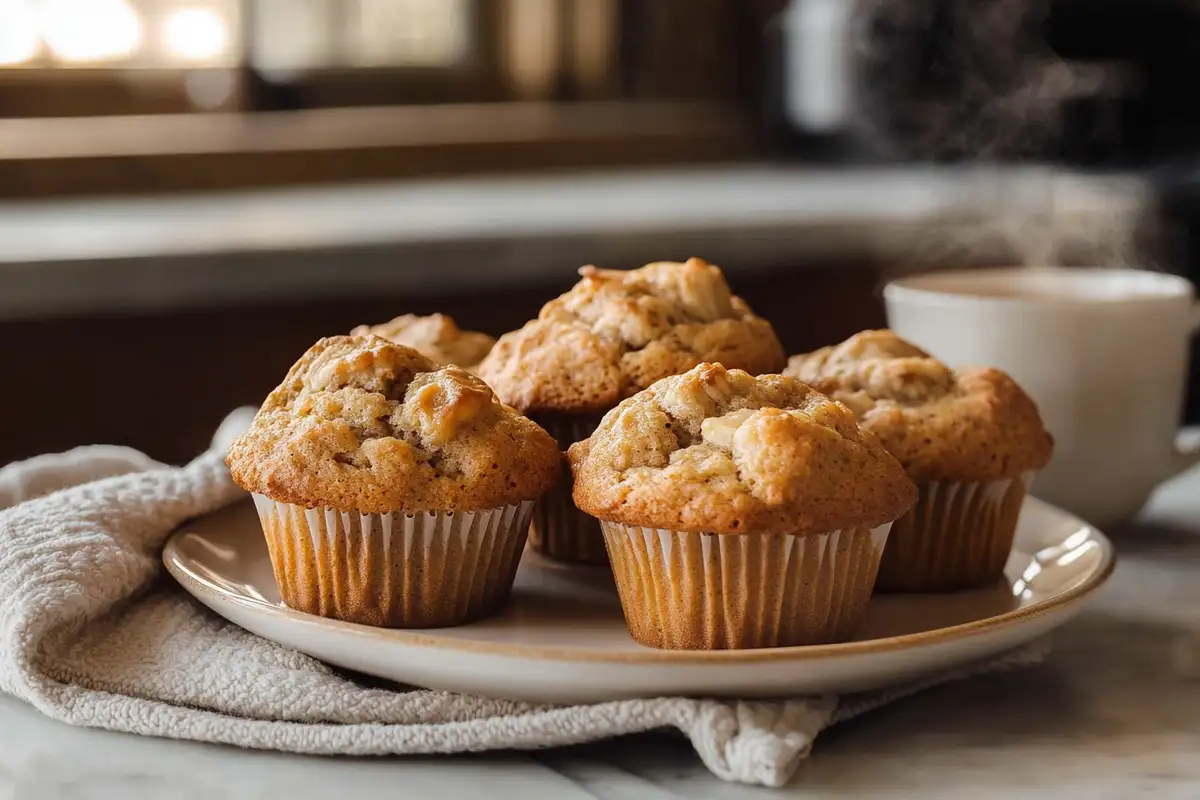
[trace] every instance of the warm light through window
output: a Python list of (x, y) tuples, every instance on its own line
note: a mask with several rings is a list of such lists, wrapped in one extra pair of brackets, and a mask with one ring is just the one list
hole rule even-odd
[(202, 8), (187, 8), (172, 12), (165, 20), (163, 28), (164, 46), (170, 55), (186, 61), (208, 61), (221, 57), (229, 47), (230, 37), (226, 21), (214, 10)]
[(347, 29), (348, 37), (343, 46), (345, 61), (356, 66), (447, 66), (459, 62), (463, 57), (469, 45), (467, 36), (469, 28), (467, 4), (461, 0), (359, 0), (347, 6), (350, 23)]
[(18, 65), (29, 61), (36, 56), (40, 47), (40, 38), (38, 34), (36, 14), (27, 0), (0, 0), (0, 58), (0, 65)]
[(251, 57), (253, 65), (272, 80), (286, 82), (305, 72), (333, 67), (399, 68), (449, 68), (465, 63), (472, 49), (473, 3), (469, 0), (256, 0)]
[(43, 4), (41, 18), (42, 37), (56, 59), (65, 63), (81, 63), (110, 61), (127, 57), (136, 51), (142, 40), (142, 24), (137, 12), (125, 0), (46, 0)]
[[(448, 68), (464, 64), (473, 48), (472, 31), (475, 0), (0, 0), (0, 67), (94, 67), (130, 70), (165, 68), (234, 68), (248, 60), (256, 69), (279, 80), (307, 70), (342, 67), (393, 68)], [(244, 13), (253, 8), (252, 47), (243, 42)]]

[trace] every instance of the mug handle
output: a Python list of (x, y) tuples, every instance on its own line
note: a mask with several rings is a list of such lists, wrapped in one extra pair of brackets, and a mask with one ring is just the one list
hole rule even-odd
[[(1177, 475), (1200, 463), (1200, 426), (1191, 426), (1180, 429), (1175, 441), (1171, 472), (1171, 476)], [(1200, 303), (1196, 303), (1192, 310), (1191, 329), (1192, 333), (1200, 332)]]
[(1189, 426), (1180, 430), (1176, 438), (1170, 476), (1177, 475), (1200, 463), (1200, 426)]

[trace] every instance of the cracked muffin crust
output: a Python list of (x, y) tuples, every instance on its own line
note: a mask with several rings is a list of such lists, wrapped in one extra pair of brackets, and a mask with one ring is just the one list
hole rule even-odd
[(838, 345), (791, 357), (786, 372), (850, 407), (858, 416), (863, 427), (875, 433), (915, 480), (991, 481), (1014, 478), (1047, 465), (1054, 445), (1031, 398), (1005, 372), (992, 368), (952, 369), (889, 330), (863, 331)]
[(755, 374), (777, 372), (785, 365), (782, 348), (768, 321), (754, 315), (741, 299), (732, 295), (720, 269), (696, 257), (683, 263), (655, 262), (634, 270), (609, 270), (588, 266), (579, 270), (582, 278), (570, 291), (544, 305), (537, 319), (501, 337), (477, 370), (505, 402), (524, 412), (602, 412), (661, 378), (683, 372), (703, 362), (717, 362)]
[(611, 410), (591, 438), (572, 445), (568, 455), (575, 478), (574, 501), (580, 509), (599, 518), (624, 524), (689, 532), (730, 534), (825, 533), (845, 528), (876, 527), (895, 520), (913, 504), (918, 492), (899, 464), (870, 432), (862, 430), (849, 410), (793, 378), (776, 375), (755, 376), (716, 364), (702, 364), (681, 375), (663, 379)]
[(437, 364), (458, 366), (467, 369), (473, 369), (485, 357), (495, 343), (492, 337), (480, 332), (462, 330), (452, 318), (439, 313), (425, 316), (406, 314), (375, 326), (361, 325), (351, 331), (352, 336), (375, 335), (401, 345), (413, 348)]
[(554, 485), (562, 469), (558, 445), (542, 428), (501, 403), (485, 383), (459, 367), (439, 367), (413, 349), (373, 336), (337, 336), (320, 340), (305, 353), (266, 400), (247, 432), (232, 445), (227, 460), (235, 481), (246, 490), (289, 504), (371, 513), (485, 509), (537, 498)]

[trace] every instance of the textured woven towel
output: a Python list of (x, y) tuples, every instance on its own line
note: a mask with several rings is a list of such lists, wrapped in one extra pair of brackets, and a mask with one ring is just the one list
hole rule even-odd
[(1037, 662), (1044, 656), (1044, 646), (1033, 646), (985, 664), (897, 690), (846, 697), (763, 702), (734, 702), (665, 698), (565, 707), (537, 706), (419, 690), (365, 688), (308, 657), (256, 637), (210, 613), (171, 583), (160, 568), (160, 547), (171, 530), (187, 519), (211, 511), (242, 497), (221, 463), (226, 445), (249, 421), (245, 409), (232, 415), (218, 432), (212, 449), (184, 468), (164, 467), (132, 449), (93, 446), (0, 468), (0, 586), (0, 688), (65, 723), (143, 734), (313, 754), (445, 753), (494, 749), (522, 749), (571, 744), (659, 728), (677, 728), (688, 736), (706, 765), (722, 779), (775, 786), (786, 783), (822, 728), (936, 683)]

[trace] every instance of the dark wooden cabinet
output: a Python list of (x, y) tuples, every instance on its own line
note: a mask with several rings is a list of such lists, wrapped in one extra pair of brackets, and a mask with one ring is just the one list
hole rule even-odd
[[(536, 314), (542, 302), (572, 285), (575, 274), (566, 268), (561, 277), (475, 296), (467, 293), (446, 297), (386, 297), (290, 306), (250, 307), (139, 316), (89, 317), (0, 323), (0, 374), (4, 375), (5, 392), (0, 392), (0, 414), (6, 421), (4, 437), (0, 437), (0, 463), (89, 443), (111, 443), (136, 447), (163, 461), (183, 462), (204, 448), (217, 424), (230, 409), (242, 404), (258, 404), (294, 361), (317, 337), (347, 331), (358, 323), (382, 321), (400, 313), (448, 312), (466, 326), (498, 334), (518, 326)], [(868, 266), (841, 264), (820, 268), (780, 268), (737, 277), (732, 286), (761, 314), (772, 320), (790, 353), (840, 340), (858, 330), (883, 324), (875, 272)]]

